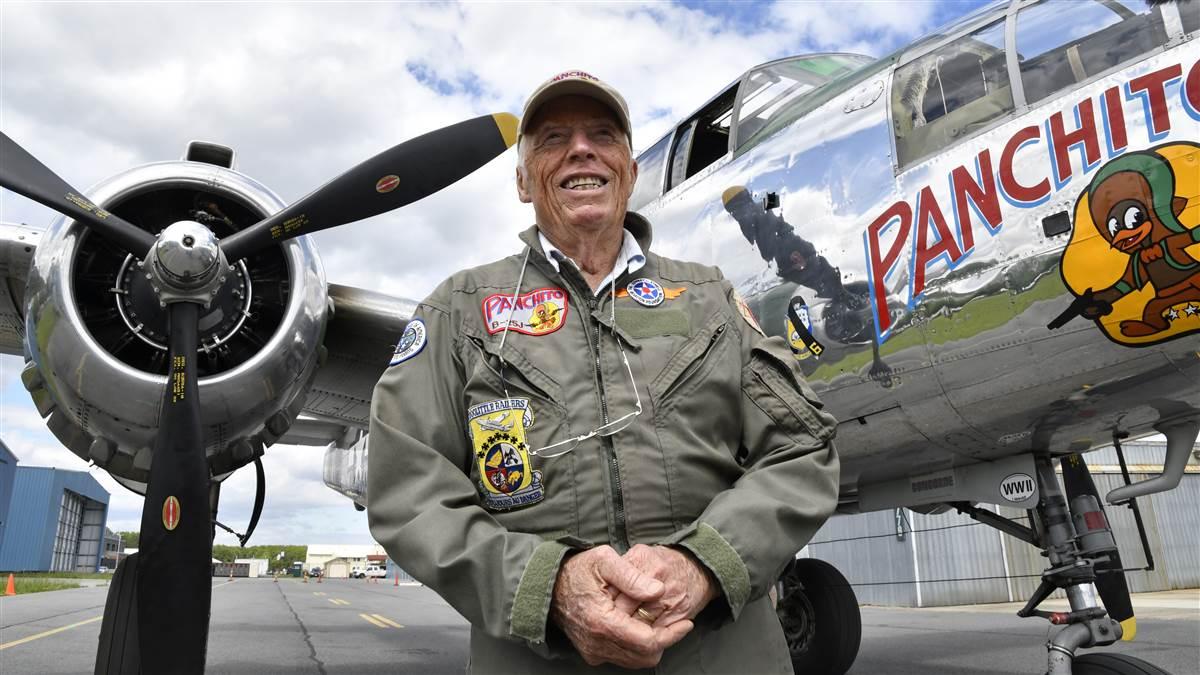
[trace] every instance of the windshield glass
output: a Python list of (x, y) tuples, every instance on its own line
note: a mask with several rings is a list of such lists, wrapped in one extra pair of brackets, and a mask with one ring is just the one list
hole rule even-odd
[(799, 57), (790, 60), (768, 64), (750, 72), (740, 92), (740, 107), (738, 113), (737, 146), (741, 147), (773, 121), (785, 115), (794, 103), (818, 87), (852, 72), (874, 60), (864, 56), (848, 54), (824, 54)]

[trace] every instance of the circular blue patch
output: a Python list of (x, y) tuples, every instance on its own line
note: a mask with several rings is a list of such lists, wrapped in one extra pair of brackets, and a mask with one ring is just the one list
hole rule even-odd
[(427, 341), (427, 331), (422, 319), (414, 318), (408, 324), (397, 345), (389, 365), (394, 366), (410, 359), (420, 353)]
[(651, 307), (661, 304), (665, 300), (665, 295), (662, 287), (656, 282), (646, 278), (639, 278), (629, 283), (626, 289), (630, 297), (644, 306)]

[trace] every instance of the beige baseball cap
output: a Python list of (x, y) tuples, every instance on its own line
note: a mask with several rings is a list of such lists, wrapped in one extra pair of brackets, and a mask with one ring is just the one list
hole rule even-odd
[(581, 70), (570, 70), (558, 74), (545, 81), (534, 91), (525, 104), (518, 131), (520, 136), (524, 135), (538, 108), (553, 99), (566, 95), (578, 95), (590, 97), (608, 106), (615, 114), (632, 147), (632, 132), (627, 104), (621, 94), (612, 87), (598, 78)]

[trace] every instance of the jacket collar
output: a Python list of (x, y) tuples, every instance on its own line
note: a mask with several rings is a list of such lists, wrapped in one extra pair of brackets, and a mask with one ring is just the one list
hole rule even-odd
[[(648, 220), (636, 212), (627, 210), (624, 221), (624, 228), (630, 232), (637, 241), (644, 254), (649, 255), (652, 238), (652, 228)], [(538, 235), (538, 227), (534, 225), (523, 231), (519, 236), (520, 240), (527, 245), (535, 252), (540, 255), (541, 259), (546, 262), (546, 254), (541, 247)]]

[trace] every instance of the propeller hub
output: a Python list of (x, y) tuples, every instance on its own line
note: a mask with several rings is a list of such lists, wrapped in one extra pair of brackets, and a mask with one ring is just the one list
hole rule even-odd
[(209, 229), (194, 221), (178, 221), (165, 228), (156, 241), (153, 257), (156, 269), (169, 284), (180, 289), (193, 289), (209, 283), (219, 270), (221, 254), (216, 237)]

